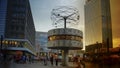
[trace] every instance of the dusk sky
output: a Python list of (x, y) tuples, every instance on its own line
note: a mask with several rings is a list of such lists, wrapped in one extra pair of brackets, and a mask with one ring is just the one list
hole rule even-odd
[(75, 26), (76, 28), (82, 30), (83, 32), (84, 22), (84, 0), (30, 0), (31, 8), (34, 21), (35, 25), (36, 31), (41, 31), (46, 32), (51, 29), (55, 28), (52, 24), (53, 22), (50, 17), (51, 16), (51, 12), (53, 8), (54, 9), (59, 6), (72, 6), (78, 9), (80, 16), (80, 20), (79, 25)]
[[(35, 25), (36, 31), (41, 31), (46, 32), (51, 29), (55, 28), (52, 24), (53, 22), (50, 18), (52, 9), (54, 9), (59, 6), (72, 6), (78, 9), (79, 10), (80, 18), (79, 25), (75, 26), (75, 28), (83, 31), (84, 33), (84, 8), (85, 0), (30, 0), (30, 3), (33, 17)], [(120, 45), (119, 43), (120, 39), (120, 31), (119, 31), (120, 29), (119, 24), (118, 26), (120, 18), (119, 13), (120, 8), (118, 7), (120, 2), (119, 2), (120, 0), (110, 0), (111, 2), (111, 8), (112, 12), (111, 10), (112, 23), (113, 39), (113, 44), (117, 46)]]

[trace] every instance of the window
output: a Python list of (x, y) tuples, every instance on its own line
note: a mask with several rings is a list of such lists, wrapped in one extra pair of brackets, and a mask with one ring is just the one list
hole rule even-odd
[(57, 35), (55, 36), (49, 36), (48, 39), (49, 41), (60, 40), (73, 40), (80, 41), (81, 43), (82, 38), (80, 36), (68, 35)]

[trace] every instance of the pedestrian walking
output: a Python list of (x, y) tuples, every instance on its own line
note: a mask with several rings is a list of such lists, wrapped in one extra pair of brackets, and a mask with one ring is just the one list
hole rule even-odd
[(36, 57), (32, 56), (31, 57), (31, 62), (34, 63), (34, 58)]
[(57, 67), (58, 65), (58, 55), (55, 55), (55, 61)]
[(83, 59), (84, 58), (80, 58), (80, 63), (82, 64), (83, 68), (85, 68), (85, 63)]
[(51, 65), (53, 66), (53, 55), (51, 55), (50, 58)]
[(4, 54), (0, 53), (0, 65), (3, 61), (3, 55)]
[(43, 57), (44, 65), (47, 65), (47, 55)]
[(32, 63), (31, 56), (30, 54), (28, 57), (29, 64), (30, 63)]
[(77, 65), (77, 67), (75, 68), (81, 68), (80, 57), (78, 54), (75, 58), (75, 62)]
[(26, 62), (26, 56), (24, 54), (21, 58), (22, 63), (25, 64)]

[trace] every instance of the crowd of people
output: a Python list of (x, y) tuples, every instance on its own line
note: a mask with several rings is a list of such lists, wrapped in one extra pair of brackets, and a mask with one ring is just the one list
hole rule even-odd
[[(3, 55), (1, 52), (0, 55), (0, 62), (8, 60), (6, 61), (12, 61), (16, 63), (24, 63), (22, 64), (29, 63), (33, 63), (35, 59), (34, 60), (34, 56), (28, 55)], [(42, 61), (45, 66), (49, 64), (52, 66), (55, 66), (53, 65), (58, 66), (59, 60), (59, 59), (57, 54), (50, 54), (52, 55), (47, 56), (49, 55), (45, 55), (43, 56), (41, 61), (40, 61), (42, 64)], [(78, 55), (77, 55), (73, 57), (73, 64), (77, 65), (77, 67), (75, 68), (81, 68), (81, 65), (85, 68), (85, 65), (82, 58)], [(5, 59), (5, 57), (6, 57), (6, 58)]]
[(12, 60), (12, 56), (7, 54), (0, 53), (0, 63), (3, 63), (6, 62), (4, 63), (9, 62)]
[(0, 63), (6, 62), (10, 62), (21, 63), (28, 63), (26, 62), (31, 63), (35, 62), (34, 61), (34, 57), (30, 55), (29, 56), (23, 55), (16, 55), (4, 54), (0, 53)]
[[(43, 61), (44, 65), (47, 65), (48, 63), (49, 60), (50, 62), (50, 63), (52, 66), (55, 65), (58, 66), (58, 55), (50, 55), (50, 57), (48, 57), (47, 55), (43, 57)], [(55, 63), (56, 64), (54, 64), (54, 63)]]
[(80, 55), (75, 55), (77, 56), (73, 57), (73, 64), (76, 64), (78, 66), (75, 68), (81, 68), (81, 64), (83, 67), (84, 68), (85, 68), (85, 63), (83, 62), (83, 58), (80, 57)]
[[(49, 59), (47, 55), (43, 57), (43, 63), (44, 65), (48, 65), (49, 61), (52, 66), (55, 66), (53, 65), (58, 66), (59, 61), (58, 56), (59, 55), (54, 54), (56, 55), (52, 54), (54, 55), (50, 55)], [(81, 55), (77, 55), (73, 57), (73, 61), (72, 61), (74, 66), (75, 64), (76, 66), (76, 68), (81, 68), (82, 65), (83, 67), (84, 68), (85, 68), (85, 64), (83, 60), (84, 59), (79, 56)]]
[(29, 56), (23, 55), (21, 56), (17, 55), (13, 57), (15, 62), (18, 63), (33, 63), (34, 61), (34, 56), (28, 55)]

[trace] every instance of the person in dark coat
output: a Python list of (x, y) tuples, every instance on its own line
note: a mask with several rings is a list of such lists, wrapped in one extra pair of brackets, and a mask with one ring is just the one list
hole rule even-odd
[(57, 65), (58, 67), (58, 56), (55, 56), (56, 67)]
[(51, 65), (53, 66), (53, 55), (51, 55), (50, 58)]

